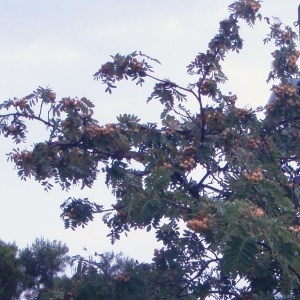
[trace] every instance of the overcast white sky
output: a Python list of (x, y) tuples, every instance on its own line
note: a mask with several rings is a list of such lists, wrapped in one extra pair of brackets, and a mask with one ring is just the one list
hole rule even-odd
[[(95, 103), (97, 116), (102, 123), (115, 121), (115, 116), (121, 113), (135, 113), (147, 121), (159, 120), (159, 106), (155, 104), (146, 105), (145, 100), (151, 91), (151, 84), (142, 89), (130, 83), (122, 84), (111, 96), (104, 93), (104, 88), (91, 77), (105, 61), (109, 60), (109, 55), (118, 53), (125, 54), (139, 50), (162, 61), (162, 66), (157, 66), (157, 75), (185, 85), (190, 80), (186, 73), (186, 67), (198, 52), (205, 51), (210, 38), (217, 32), (219, 21), (227, 15), (228, 0), (154, 0), (148, 1), (126, 0), (25, 0), (0, 0), (0, 101), (27, 95), (39, 86), (51, 86), (59, 98), (69, 96), (87, 97)], [(38, 183), (31, 181), (23, 182), (18, 178), (12, 164), (7, 162), (5, 156), (14, 146), (0, 135), (0, 239), (9, 242), (15, 241), (20, 248), (24, 247), (38, 237), (61, 240), (69, 246), (71, 254), (83, 254), (83, 246), (91, 253), (113, 250), (120, 251), (141, 261), (149, 261), (156, 246), (154, 236), (150, 233), (132, 233), (129, 238), (124, 238), (113, 247), (106, 235), (108, 231), (101, 223), (101, 217), (86, 228), (73, 231), (64, 229), (60, 214), (59, 206), (68, 196), (87, 197), (92, 201), (103, 203), (110, 203), (111, 197), (102, 180), (98, 181), (93, 189), (81, 191), (75, 187), (67, 194), (56, 188), (47, 194)], [(224, 89), (238, 94), (238, 106), (256, 106), (266, 103), (270, 93), (270, 87), (265, 81), (270, 67), (270, 46), (264, 47), (262, 41), (268, 31), (264, 22), (251, 30), (243, 26), (242, 34), (245, 41), (245, 50), (239, 55), (230, 55), (229, 59), (224, 65), (224, 71), (230, 78)], [(282, 22), (292, 26), (297, 17), (298, 0), (265, 0), (261, 11), (264, 15), (281, 17)]]

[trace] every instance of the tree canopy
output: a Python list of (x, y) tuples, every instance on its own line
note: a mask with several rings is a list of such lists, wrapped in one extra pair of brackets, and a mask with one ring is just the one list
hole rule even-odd
[[(82, 188), (91, 188), (100, 173), (105, 173), (106, 183), (116, 200), (111, 207), (105, 207), (103, 203), (70, 197), (61, 204), (62, 216), (66, 229), (84, 226), (98, 214), (102, 215), (103, 222), (111, 229), (109, 236), (113, 243), (122, 233), (141, 228), (155, 230), (157, 239), (163, 242), (163, 248), (154, 250), (153, 264), (160, 279), (155, 282), (163, 289), (153, 289), (152, 299), (166, 299), (162, 291), (168, 289), (173, 291), (172, 299), (197, 297), (203, 299), (208, 296), (218, 299), (273, 299), (280, 297), (296, 300), (300, 293), (299, 222), (300, 191), (299, 187), (300, 131), (300, 92), (290, 79), (299, 77), (297, 62), (300, 54), (296, 46), (297, 35), (292, 28), (260, 14), (261, 1), (239, 0), (230, 4), (228, 17), (219, 23), (219, 30), (209, 43), (206, 51), (198, 53), (186, 68), (191, 80), (187, 87), (169, 80), (155, 77), (152, 65), (160, 62), (156, 59), (137, 51), (127, 55), (117, 54), (99, 68), (93, 77), (105, 86), (105, 92), (112, 93), (119, 81), (130, 80), (142, 86), (147, 79), (154, 82), (153, 90), (147, 100), (161, 102), (160, 123), (142, 123), (138, 116), (128, 114), (118, 115), (116, 123), (100, 124), (93, 116), (94, 103), (86, 98), (57, 98), (56, 93), (49, 88), (40, 87), (24, 98), (7, 100), (0, 104), (0, 130), (4, 137), (13, 139), (20, 146), (25, 141), (25, 147), (13, 149), (9, 155), (22, 179), (32, 178), (42, 184), (47, 191), (56, 183), (66, 190), (79, 183)], [(237, 107), (237, 95), (222, 93), (222, 85), (227, 79), (221, 65), (230, 52), (239, 53), (243, 47), (239, 23), (243, 21), (252, 27), (257, 22), (265, 22), (271, 29), (263, 43), (273, 42), (276, 49), (271, 53), (273, 60), (267, 80), (273, 82), (274, 100), (263, 107), (247, 109)], [(29, 122), (36, 122), (45, 127), (46, 139), (31, 146), (26, 144), (27, 128)], [(196, 101), (198, 105), (194, 112), (186, 107), (189, 101)]]
[[(59, 273), (63, 272), (66, 266), (69, 262), (69, 258), (67, 255), (68, 249), (62, 242), (54, 241), (51, 242), (42, 238), (38, 238), (29, 246), (23, 249), (18, 249), (17, 245), (0, 241), (0, 295), (1, 299), (6, 300), (18, 299), (22, 294), (27, 299), (34, 299), (34, 295), (40, 295), (54, 288), (56, 279), (62, 280)], [(41, 297), (37, 299), (47, 299)]]
[(59, 241), (50, 241), (43, 238), (39, 238), (34, 241), (31, 245), (19, 251), (18, 259), (23, 267), (26, 275), (28, 279), (27, 286), (31, 288), (39, 290), (42, 288), (50, 289), (53, 288), (54, 280), (60, 272), (64, 271), (69, 260), (69, 258), (67, 254), (69, 250), (66, 245)]
[(20, 263), (17, 258), (17, 246), (14, 244), (8, 244), (0, 240), (0, 298), (4, 300), (9, 300), (14, 299), (13, 297), (17, 296), (21, 293), (22, 289), (22, 283), (24, 278)]

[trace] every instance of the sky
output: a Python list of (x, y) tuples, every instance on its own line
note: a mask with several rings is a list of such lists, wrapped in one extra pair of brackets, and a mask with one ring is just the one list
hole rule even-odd
[[(167, 78), (184, 86), (192, 80), (186, 73), (186, 67), (194, 58), (198, 52), (205, 52), (209, 41), (217, 33), (219, 21), (227, 16), (227, 6), (233, 1), (223, 0), (155, 0), (147, 1), (125, 0), (80, 0), (0, 0), (0, 101), (27, 95), (40, 86), (44, 87), (49, 86), (57, 93), (57, 97), (87, 97), (96, 105), (95, 113), (100, 123), (116, 122), (116, 115), (127, 113), (136, 114), (146, 122), (159, 121), (160, 107), (157, 103), (146, 104), (146, 99), (150, 95), (153, 82), (149, 81), (143, 89), (130, 82), (123, 83), (110, 95), (104, 93), (104, 87), (92, 77), (102, 64), (109, 60), (111, 55), (118, 53), (125, 54), (138, 50), (160, 60), (162, 65), (155, 65), (155, 76), (162, 78)], [(72, 256), (78, 254), (84, 255), (114, 250), (123, 253), (140, 261), (151, 261), (153, 250), (162, 246), (156, 242), (154, 233), (141, 231), (131, 233), (112, 246), (106, 236), (109, 231), (101, 222), (100, 216), (84, 229), (66, 230), (60, 217), (61, 212), (59, 206), (67, 197), (88, 197), (90, 201), (105, 205), (111, 203), (112, 197), (101, 177), (91, 190), (84, 190), (74, 187), (67, 193), (56, 187), (51, 192), (45, 192), (42, 186), (32, 180), (21, 181), (11, 163), (7, 161), (6, 153), (17, 147), (8, 140), (0, 136), (0, 238), (6, 242), (14, 242), (22, 249), (39, 237), (66, 242)], [(266, 104), (270, 94), (271, 84), (267, 84), (266, 80), (271, 61), (272, 45), (264, 46), (262, 40), (269, 31), (264, 22), (250, 29), (243, 23), (241, 33), (245, 43), (244, 50), (238, 55), (231, 53), (222, 67), (229, 79), (228, 83), (223, 87), (223, 91), (231, 91), (238, 96), (237, 107), (255, 107)], [(262, 4), (261, 14), (279, 17), (283, 23), (292, 26), (297, 17), (298, 0), (265, 0)], [(33, 132), (36, 138), (42, 133), (35, 127)], [(30, 143), (18, 147), (30, 147)]]

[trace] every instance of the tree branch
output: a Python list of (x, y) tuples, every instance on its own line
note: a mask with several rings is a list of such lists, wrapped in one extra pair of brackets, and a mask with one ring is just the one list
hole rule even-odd
[(41, 122), (47, 126), (50, 127), (54, 128), (54, 125), (49, 122), (44, 120), (38, 116), (25, 114), (19, 113), (7, 113), (9, 114), (0, 115), (0, 118), (17, 117), (19, 117), (27, 119), (34, 119), (40, 122)]

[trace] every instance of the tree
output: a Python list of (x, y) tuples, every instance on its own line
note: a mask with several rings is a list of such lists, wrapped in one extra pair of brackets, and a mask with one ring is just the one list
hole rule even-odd
[(130, 277), (129, 272), (138, 264), (134, 260), (124, 257), (122, 253), (117, 254), (106, 252), (108, 253), (98, 254), (96, 252), (94, 257), (91, 256), (87, 259), (80, 256), (74, 257), (74, 263), (76, 260), (77, 266), (76, 273), (73, 280), (74, 284), (73, 290), (76, 297), (76, 299), (128, 299), (137, 299), (137, 293), (129, 293), (129, 281)]
[(22, 290), (24, 277), (21, 266), (18, 260), (17, 255), (18, 247), (14, 244), (8, 244), (0, 240), (0, 299), (6, 300), (17, 299)]
[[(73, 280), (73, 285), (71, 290), (78, 300), (85, 299), (117, 299), (132, 300), (155, 299), (173, 299), (177, 291), (184, 288), (184, 286), (175, 286), (178, 282), (167, 284), (162, 281), (162, 273), (155, 269), (155, 264), (139, 263), (127, 257), (124, 257), (122, 253), (117, 254), (111, 253), (95, 254), (95, 256), (87, 259), (80, 256), (74, 258), (77, 264), (77, 270)], [(194, 296), (188, 299), (196, 299)]]
[(68, 250), (66, 245), (59, 241), (51, 241), (41, 238), (35, 240), (32, 245), (20, 250), (19, 255), (19, 260), (25, 270), (25, 273), (27, 277), (28, 283), (29, 288), (37, 289), (39, 291), (42, 289), (52, 289), (53, 287), (54, 281), (60, 272), (64, 271), (66, 265), (69, 261), (69, 257), (67, 256)]
[[(78, 226), (84, 226), (98, 214), (103, 214), (103, 221), (111, 230), (110, 237), (113, 243), (121, 233), (140, 228), (156, 231), (157, 240), (163, 241), (164, 247), (154, 253), (154, 267), (160, 279), (157, 285), (183, 287), (177, 288), (173, 300), (191, 296), (202, 298), (209, 296), (219, 299), (274, 299), (281, 296), (294, 300), (300, 295), (299, 224), (300, 93), (288, 79), (300, 77), (297, 62), (299, 55), (295, 42), (297, 36), (291, 27), (274, 22), (259, 13), (261, 1), (249, 0), (238, 0), (230, 5), (228, 18), (221, 21), (218, 33), (211, 40), (206, 51), (199, 53), (186, 69), (192, 81), (186, 88), (167, 79), (155, 78), (151, 64), (160, 62), (138, 51), (127, 55), (116, 54), (95, 73), (94, 77), (106, 86), (106, 92), (111, 93), (119, 81), (129, 79), (142, 86), (145, 80), (154, 80), (154, 89), (147, 101), (159, 100), (163, 107), (160, 115), (161, 124), (141, 122), (137, 116), (127, 114), (118, 116), (116, 123), (101, 125), (93, 117), (93, 103), (85, 98), (63, 98), (57, 101), (55, 92), (48, 88), (39, 88), (31, 94), (21, 99), (9, 99), (1, 104), (0, 129), (4, 137), (10, 137), (17, 143), (25, 141), (27, 122), (39, 122), (48, 130), (46, 140), (36, 143), (32, 149), (14, 149), (10, 154), (10, 159), (15, 163), (19, 176), (23, 179), (30, 177), (40, 182), (46, 190), (52, 187), (53, 181), (64, 189), (70, 189), (75, 183), (90, 188), (100, 173), (106, 173), (106, 182), (116, 199), (112, 208), (107, 208), (101, 203), (94, 203), (86, 199), (68, 198), (61, 206), (65, 227), (74, 229)], [(248, 109), (236, 107), (236, 95), (222, 93), (221, 84), (227, 80), (221, 65), (228, 52), (240, 52), (244, 44), (239, 32), (241, 20), (252, 26), (258, 21), (265, 22), (271, 29), (264, 42), (274, 42), (276, 49), (272, 52), (273, 60), (267, 81), (276, 80), (273, 89), (275, 97), (273, 102), (264, 107)], [(193, 98), (199, 104), (196, 111), (189, 110), (186, 103)], [(157, 290), (158, 295), (153, 295), (153, 299), (162, 299)], [(258, 117), (264, 111), (265, 118)]]

